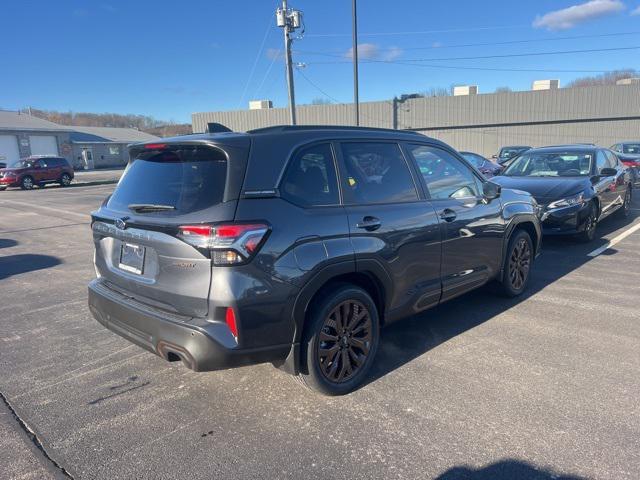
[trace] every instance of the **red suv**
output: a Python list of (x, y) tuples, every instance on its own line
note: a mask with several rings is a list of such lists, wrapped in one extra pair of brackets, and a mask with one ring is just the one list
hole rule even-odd
[(68, 186), (74, 177), (74, 171), (66, 159), (58, 157), (30, 157), (16, 162), (8, 167), (0, 170), (0, 189), (4, 189), (8, 187), (20, 187), (24, 190), (30, 190), (36, 185), (42, 187), (48, 183), (58, 183), (64, 187)]

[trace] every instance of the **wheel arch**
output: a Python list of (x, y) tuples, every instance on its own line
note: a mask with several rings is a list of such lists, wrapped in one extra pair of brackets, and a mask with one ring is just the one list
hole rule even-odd
[(298, 374), (300, 370), (300, 344), (306, 323), (308, 312), (316, 300), (339, 285), (349, 284), (358, 286), (367, 292), (372, 298), (378, 310), (381, 325), (384, 325), (384, 317), (387, 310), (390, 292), (390, 280), (385, 272), (382, 276), (380, 270), (384, 271), (382, 266), (363, 261), (363, 268), (356, 269), (355, 262), (348, 261), (332, 264), (325, 267), (314, 275), (299, 292), (292, 308), (292, 313), (295, 330), (291, 349), (283, 364), (276, 366), (289, 373)]

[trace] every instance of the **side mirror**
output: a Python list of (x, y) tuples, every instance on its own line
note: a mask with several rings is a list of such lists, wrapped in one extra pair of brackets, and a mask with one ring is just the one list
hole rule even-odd
[(499, 157), (495, 154), (491, 156), (492, 159), (496, 159)]
[(501, 191), (501, 186), (497, 184), (489, 181), (483, 183), (483, 197), (488, 201), (490, 201), (500, 197)]
[(618, 171), (614, 168), (605, 167), (600, 170), (600, 176), (608, 177), (611, 176), (616, 176), (618, 172), (616, 172)]

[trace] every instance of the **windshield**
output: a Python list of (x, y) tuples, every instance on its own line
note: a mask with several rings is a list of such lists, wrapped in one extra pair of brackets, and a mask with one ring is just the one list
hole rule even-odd
[(196, 146), (177, 146), (159, 151), (155, 150), (140, 153), (126, 169), (115, 191), (106, 205), (113, 210), (162, 213), (166, 215), (186, 214), (207, 208), (222, 202), (225, 187), (227, 164), (226, 156), (220, 151), (212, 148)]
[(476, 167), (479, 168), (484, 164), (484, 159), (481, 157), (477, 155), (469, 153), (462, 153), (462, 156)]
[(504, 147), (500, 152), (499, 157), (502, 158), (511, 158), (516, 156), (522, 152), (528, 150), (528, 148), (524, 147)]
[(630, 154), (636, 154), (640, 155), (640, 143), (629, 143), (627, 144), (623, 144), (623, 153)]
[(553, 177), (564, 176), (585, 176), (590, 174), (593, 157), (592, 153), (574, 152), (552, 152), (550, 153), (525, 153), (518, 158), (501, 174), (507, 176)]
[(33, 162), (32, 161), (24, 160), (19, 160), (21, 161), (14, 162), (11, 166), (11, 168), (32, 168), (33, 164)]

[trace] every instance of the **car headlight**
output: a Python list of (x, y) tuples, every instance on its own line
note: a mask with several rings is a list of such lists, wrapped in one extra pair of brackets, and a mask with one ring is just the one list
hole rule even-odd
[(547, 206), (547, 209), (553, 209), (567, 207), (575, 205), (580, 205), (584, 204), (584, 194), (582, 193), (577, 194), (577, 195), (563, 199), (555, 201), (551, 203)]

